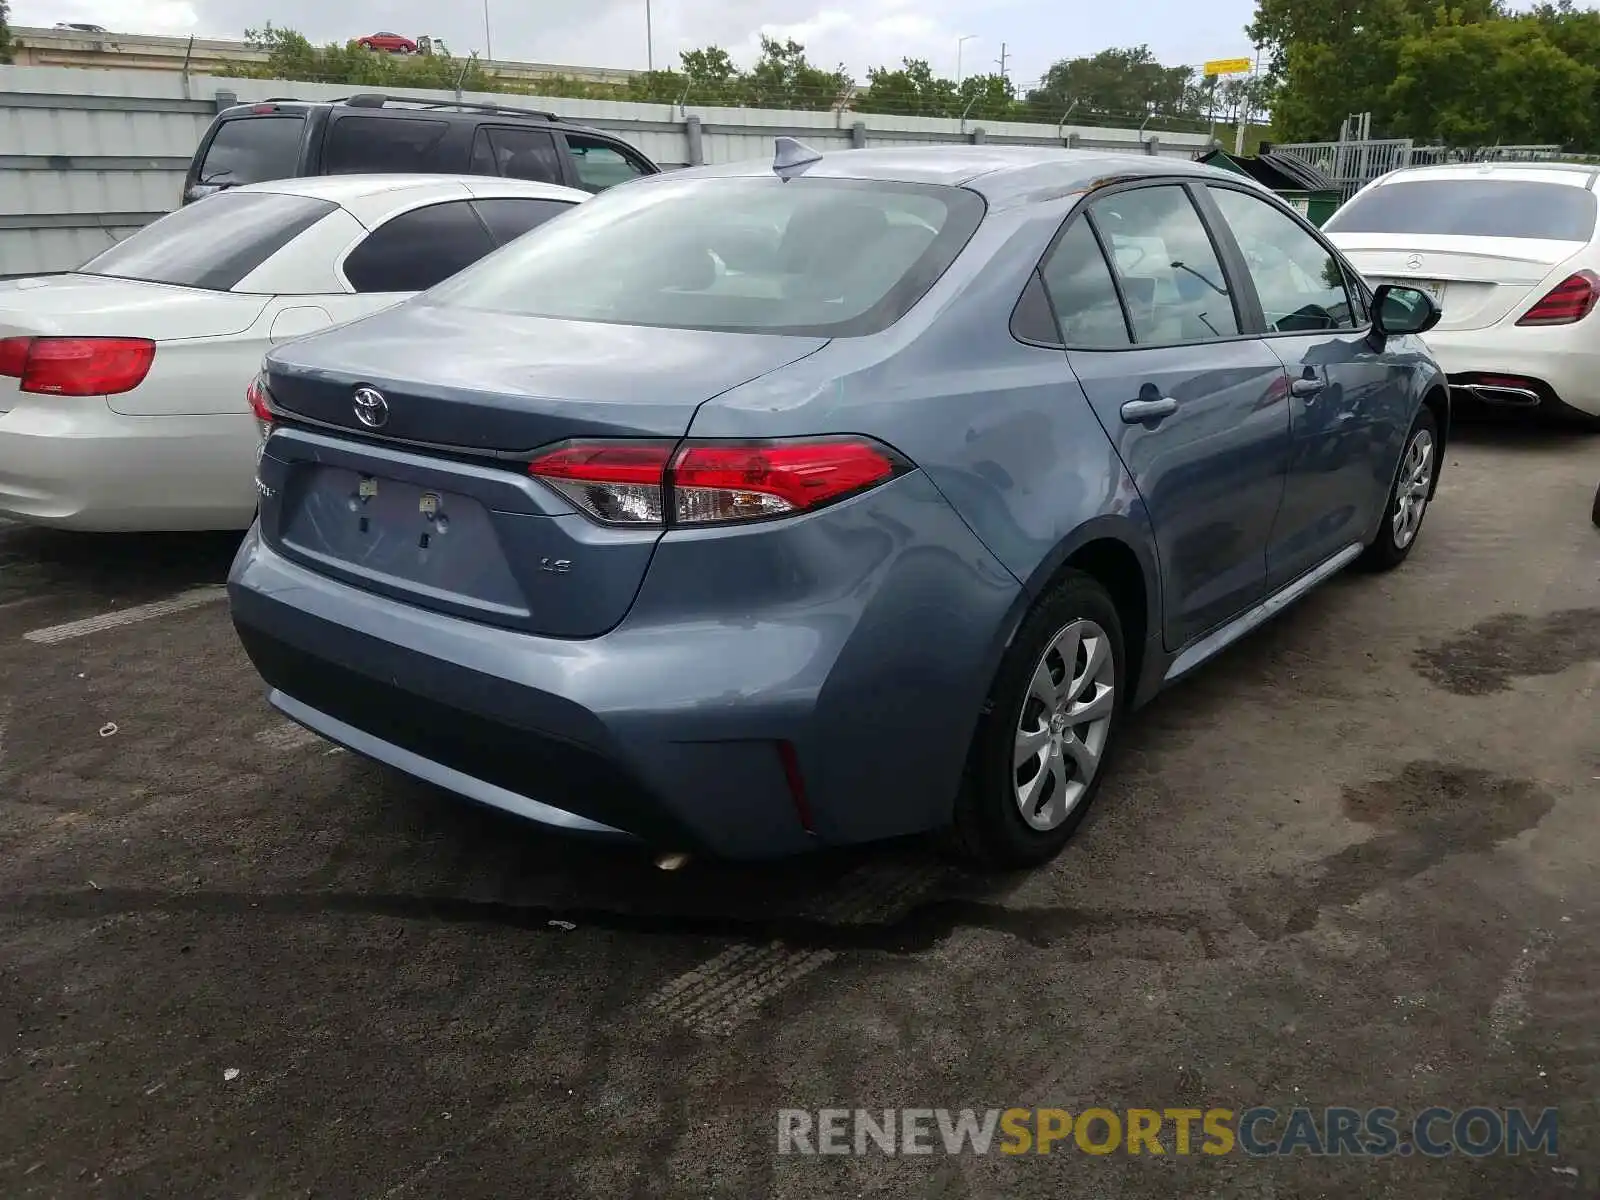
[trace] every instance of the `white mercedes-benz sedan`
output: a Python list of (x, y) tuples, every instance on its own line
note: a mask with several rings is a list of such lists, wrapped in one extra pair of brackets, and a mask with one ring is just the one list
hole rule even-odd
[(1600, 427), (1600, 316), (1592, 315), (1600, 296), (1600, 165), (1550, 162), (1509, 162), (1416, 167), (1394, 170), (1362, 188), (1325, 223), (1324, 232), (1371, 284), (1400, 283), (1427, 291), (1443, 311), (1439, 325), (1423, 339), (1446, 372), (1455, 396), (1496, 406), (1529, 409)]
[(246, 528), (259, 499), (254, 474), (260, 432), (246, 392), (271, 346), (371, 314), (449, 277), (497, 248), (591, 196), (580, 190), (508, 178), (423, 175), (347, 175), (285, 180), (230, 189), (177, 210), (110, 247), (74, 272), (0, 282), (0, 514), (27, 523), (93, 531), (173, 531)]

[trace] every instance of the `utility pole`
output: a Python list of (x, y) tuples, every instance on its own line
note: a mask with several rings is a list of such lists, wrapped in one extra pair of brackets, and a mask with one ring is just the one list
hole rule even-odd
[(1235, 156), (1242, 156), (1244, 152), (1246, 129), (1253, 115), (1255, 87), (1260, 71), (1261, 48), (1257, 45), (1254, 66), (1248, 78), (1244, 94), (1240, 100), (1240, 109), (1235, 141)]
[(645, 0), (645, 12), (647, 39), (647, 71), (653, 73), (654, 69), (653, 60), (653, 25), (651, 5), (650, 0)]
[(1002, 79), (1007, 79), (1007, 63), (1008, 59), (1007, 48), (1007, 44), (1002, 41), (1000, 56), (997, 62), (999, 68), (999, 72)]

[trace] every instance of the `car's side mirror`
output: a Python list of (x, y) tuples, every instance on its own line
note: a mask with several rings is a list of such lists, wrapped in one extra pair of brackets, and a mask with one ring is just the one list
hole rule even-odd
[(1376, 287), (1371, 307), (1374, 333), (1380, 338), (1425, 333), (1438, 324), (1442, 314), (1432, 297), (1420, 289), (1396, 284), (1383, 284)]

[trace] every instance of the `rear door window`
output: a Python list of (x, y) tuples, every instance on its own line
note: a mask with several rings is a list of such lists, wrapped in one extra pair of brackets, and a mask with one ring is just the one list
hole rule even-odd
[(473, 210), (471, 201), (462, 200), (431, 205), (398, 215), (371, 232), (346, 258), (342, 267), (347, 280), (360, 293), (424, 291), (458, 272), (496, 248), (488, 231)]
[(225, 185), (232, 186), (290, 178), (299, 175), (299, 153), (305, 118), (299, 115), (265, 115), (230, 119), (219, 125), (197, 173), (196, 183), (203, 185)]
[(1204, 224), (1184, 187), (1174, 184), (1135, 188), (1097, 200), (1090, 209), (1113, 263), (1137, 343), (1142, 345), (1183, 343), (1238, 335), (1239, 328), (1229, 284)]
[(1597, 197), (1588, 187), (1557, 183), (1485, 179), (1421, 179), (1385, 184), (1370, 188), (1344, 205), (1324, 225), (1325, 232), (1512, 238), (1580, 242), (1589, 241), (1596, 229)]
[(570, 202), (525, 198), (493, 198), (474, 201), (478, 211), (496, 240), (500, 245), (511, 241), (573, 207)]
[(565, 182), (554, 138), (549, 131), (508, 127), (483, 126), (475, 132), (470, 172), (558, 184)]
[(1081, 218), (1072, 221), (1044, 264), (1041, 273), (1066, 346), (1088, 348), (1115, 348), (1129, 346), (1131, 338), (1110, 269), (1088, 220)]
[(220, 291), (228, 290), (296, 237), (339, 207), (326, 200), (277, 193), (229, 190), (212, 195), (154, 221), (92, 259), (79, 269), (80, 273), (146, 281)]
[(323, 172), (327, 174), (360, 173), (424, 173), (437, 169), (435, 151), (449, 129), (449, 122), (411, 118), (338, 115), (332, 122), (326, 137)]
[(580, 187), (596, 193), (650, 172), (643, 162), (628, 154), (612, 143), (577, 134), (564, 134)]

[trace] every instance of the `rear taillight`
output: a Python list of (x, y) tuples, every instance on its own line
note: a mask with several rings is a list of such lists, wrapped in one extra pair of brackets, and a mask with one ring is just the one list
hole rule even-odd
[(156, 345), (148, 339), (101, 337), (26, 337), (0, 339), (0, 375), (18, 378), (22, 392), (66, 396), (114, 395), (131, 391), (144, 381), (153, 363)]
[(1520, 326), (1562, 325), (1576, 322), (1587, 316), (1600, 298), (1600, 276), (1589, 270), (1582, 270), (1569, 276), (1556, 286), (1515, 323)]
[(275, 421), (270, 405), (269, 394), (263, 376), (259, 375), (247, 386), (246, 397), (252, 412), (258, 424), (259, 431), (263, 442), (270, 435)]
[(31, 339), (22, 337), (0, 339), (0, 377), (21, 378), (26, 364)]
[(690, 441), (675, 449), (673, 443), (614, 441), (567, 443), (533, 460), (528, 473), (549, 483), (592, 518), (610, 525), (644, 526), (721, 524), (785, 516), (810, 511), (881, 484), (911, 468), (910, 464), (890, 449), (868, 438), (829, 437), (765, 442)]

